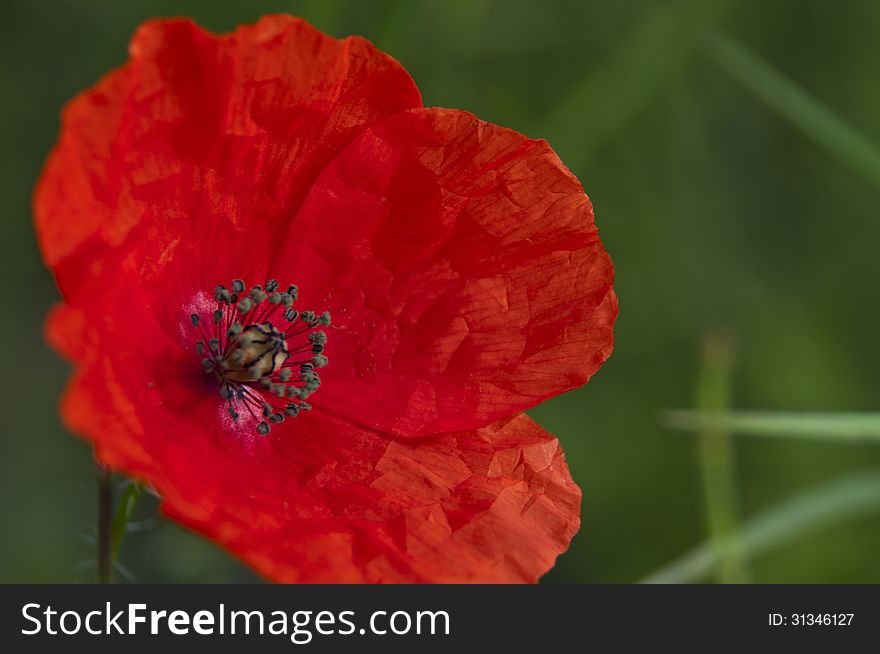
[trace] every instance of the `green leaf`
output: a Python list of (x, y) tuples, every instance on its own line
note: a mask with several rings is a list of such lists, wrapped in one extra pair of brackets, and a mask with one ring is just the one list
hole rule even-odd
[(880, 413), (817, 413), (750, 411), (738, 411), (713, 413), (676, 410), (665, 412), (666, 424), (672, 428), (687, 431), (698, 431), (713, 427), (722, 429), (738, 435), (778, 437), (839, 442), (880, 442)]
[[(738, 546), (751, 558), (795, 542), (807, 535), (868, 514), (880, 511), (880, 472), (866, 472), (854, 474), (802, 492), (777, 504), (750, 519), (735, 537)], [(690, 583), (707, 578), (718, 566), (723, 556), (723, 550), (710, 543), (704, 543), (663, 568), (644, 579), (641, 583)], [(734, 539), (725, 545), (731, 548)]]
[(112, 523), (111, 531), (112, 535), (113, 559), (117, 561), (121, 548), (122, 542), (126, 533), (128, 524), (133, 514), (134, 510), (143, 488), (141, 484), (137, 482), (131, 481), (125, 487), (118, 501)]
[(870, 182), (880, 186), (880, 150), (865, 137), (838, 117), (835, 113), (733, 39), (719, 32), (709, 32), (704, 41), (706, 50), (719, 67), (739, 82), (772, 109), (854, 171)]

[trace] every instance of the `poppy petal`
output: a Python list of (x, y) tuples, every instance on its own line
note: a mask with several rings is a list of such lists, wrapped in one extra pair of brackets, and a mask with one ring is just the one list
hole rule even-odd
[[(106, 357), (76, 374), (62, 405), (67, 426), (93, 441), (100, 461), (149, 481), (162, 496), (164, 513), (219, 543), (267, 577), (282, 582), (533, 582), (551, 567), (579, 527), (580, 490), (571, 479), (558, 441), (523, 413), (479, 430), (450, 433), (415, 439), (396, 439), (316, 410), (276, 426), (268, 436), (217, 429), (218, 402), (189, 380), (164, 377), (161, 391), (139, 378), (136, 371)], [(172, 361), (167, 370), (178, 369)]]
[[(130, 44), (130, 61), (71, 103), (64, 111), (61, 136), (34, 194), (39, 245), (66, 299), (46, 321), (47, 341), (77, 365), (61, 407), (66, 425), (92, 442), (99, 460), (151, 483), (162, 494), (164, 512), (220, 543), (267, 577), (281, 581), (534, 582), (567, 547), (579, 524), (580, 491), (571, 479), (558, 441), (519, 411), (587, 381), (610, 354), (617, 307), (611, 263), (598, 237), (589, 199), (549, 146), (451, 109), (425, 109), (410, 77), (398, 63), (358, 37), (335, 41), (295, 17), (271, 16), (224, 36), (211, 35), (187, 20), (151, 21), (141, 27)], [(219, 310), (212, 289), (233, 279), (300, 285), (299, 309), (329, 310), (334, 318), (326, 344), (313, 315), (276, 314), (282, 295), (252, 313), (235, 299)], [(236, 335), (273, 316), (261, 356), (274, 347), (269, 372), (239, 368), (245, 348)]]
[[(419, 91), (402, 65), (361, 38), (333, 39), (298, 18), (271, 15), (226, 35), (212, 35), (188, 20), (152, 20), (141, 26), (131, 41), (129, 62), (69, 103), (63, 112), (60, 140), (49, 158), (37, 188), (34, 205), (38, 236), (45, 261), (56, 270), (63, 292), (72, 297), (102, 252), (125, 241), (131, 230), (145, 222), (158, 222), (171, 233), (155, 247), (169, 249), (181, 231), (203, 234), (221, 220), (234, 228), (238, 248), (266, 252), (276, 226), (292, 217), (313, 180), (338, 151), (368, 125), (408, 108), (422, 106)], [(190, 202), (175, 206), (174, 199)]]
[(57, 303), (50, 310), (46, 318), (44, 331), (47, 342), (66, 359), (71, 362), (80, 363), (88, 356), (94, 346), (89, 340), (90, 336), (86, 327), (86, 320), (85, 313), (81, 310), (75, 309), (64, 303)]
[(273, 269), (299, 281), (305, 305), (330, 309), (335, 325), (330, 341), (331, 363), (317, 404), (360, 423), (403, 436), (480, 427), (585, 383), (610, 355), (617, 309), (612, 264), (599, 239), (590, 202), (576, 178), (564, 166), (545, 141), (530, 140), (516, 132), (483, 122), (463, 111), (431, 108), (407, 111), (369, 128), (340, 154), (320, 176), (290, 229)]

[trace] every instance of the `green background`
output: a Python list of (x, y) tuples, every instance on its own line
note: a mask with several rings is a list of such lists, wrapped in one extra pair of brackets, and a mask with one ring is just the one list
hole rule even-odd
[[(0, 382), (0, 580), (31, 582), (93, 580), (94, 479), (88, 446), (63, 431), (55, 408), (69, 369), (42, 343), (42, 321), (57, 292), (38, 255), (31, 224), (30, 194), (43, 160), (56, 137), (61, 104), (126, 58), (126, 42), (137, 24), (149, 16), (189, 15), (211, 30), (227, 31), (264, 13), (283, 11), (304, 16), (331, 35), (362, 34), (406, 65), (428, 104), (462, 108), (533, 137), (545, 137), (582, 181), (595, 206), (600, 233), (615, 262), (621, 308), (613, 357), (587, 387), (556, 398), (531, 413), (564, 444), (573, 475), (584, 490), (583, 527), (546, 582), (631, 582), (644, 578), (708, 537), (696, 436), (664, 428), (663, 409), (692, 406), (697, 395), (700, 343), (707, 332), (721, 326), (736, 336), (737, 350), (731, 393), (736, 407), (795, 410), (877, 410), (880, 399), (878, 305), (880, 172), (871, 143), (880, 143), (880, 3), (807, 1), (679, 2), (492, 1), (298, 2), (39, 2), (5, 1), (0, 42), (0, 193), (3, 203), (0, 274), (5, 294), (0, 332), (6, 364)], [(880, 470), (880, 444), (791, 439), (739, 438), (732, 443), (735, 491), (744, 521), (798, 492), (858, 471)], [(880, 515), (876, 501), (863, 497), (864, 511), (823, 527), (805, 529), (749, 560), (750, 578), (760, 582), (880, 582)], [(253, 580), (249, 572), (214, 546), (159, 518), (127, 538), (121, 561), (139, 582)], [(775, 82), (757, 94), (760, 71), (731, 65), (724, 39), (733, 39), (860, 133), (850, 133)], [(137, 518), (150, 518), (155, 502), (140, 504)]]

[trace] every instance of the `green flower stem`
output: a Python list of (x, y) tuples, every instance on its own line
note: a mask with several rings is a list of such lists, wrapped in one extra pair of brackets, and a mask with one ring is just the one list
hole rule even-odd
[(113, 475), (111, 470), (99, 463), (95, 465), (98, 485), (97, 547), (97, 566), (99, 583), (106, 584), (113, 583), (114, 562), (112, 528), (113, 510)]
[(128, 526), (141, 493), (143, 486), (138, 482), (129, 480), (126, 484), (117, 504), (112, 523), (111, 531), (112, 533), (112, 552), (114, 562), (119, 559), (122, 544), (124, 537), (128, 530)]
[[(710, 542), (719, 556), (718, 581), (722, 583), (748, 583), (749, 577), (744, 551), (738, 542), (738, 508), (732, 440), (729, 433), (718, 423), (707, 423), (697, 434), (698, 448)], [(730, 406), (730, 380), (734, 356), (734, 346), (731, 338), (726, 332), (717, 331), (709, 334), (704, 341), (697, 399), (697, 409), (710, 415), (723, 414)]]

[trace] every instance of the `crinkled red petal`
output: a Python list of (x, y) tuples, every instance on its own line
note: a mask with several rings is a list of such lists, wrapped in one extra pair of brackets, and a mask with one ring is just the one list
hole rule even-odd
[(227, 255), (266, 255), (278, 226), (293, 216), (315, 177), (341, 148), (368, 125), (408, 108), (422, 105), (418, 89), (401, 65), (360, 37), (335, 40), (298, 18), (271, 15), (226, 35), (212, 35), (188, 20), (153, 20), (140, 27), (130, 45), (130, 61), (71, 102), (63, 112), (60, 140), (49, 158), (35, 194), (34, 209), (41, 250), (68, 298), (75, 297), (98, 270), (109, 249), (124, 243), (133, 230), (153, 227), (158, 257), (185, 256), (195, 244), (181, 239), (183, 235), (204, 241), (215, 236)]
[[(219, 427), (216, 395), (200, 392), (199, 379), (167, 378), (161, 391), (130, 367), (121, 367), (117, 357), (100, 359), (77, 375), (68, 390), (63, 404), (65, 420), (72, 429), (91, 438), (101, 461), (149, 481), (163, 497), (164, 512), (220, 544), (271, 580), (290, 582), (535, 582), (567, 547), (579, 524), (580, 491), (571, 478), (558, 441), (523, 414), (485, 428), (414, 439), (397, 439), (315, 410), (275, 427), (267, 437), (251, 432), (233, 433)], [(176, 362), (166, 362), (168, 374), (173, 376)]]
[(319, 177), (284, 242), (273, 268), (301, 281), (304, 304), (329, 309), (334, 317), (331, 367), (317, 404), (362, 423), (403, 436), (479, 427), (585, 383), (610, 355), (618, 303), (612, 289), (614, 268), (597, 235), (590, 202), (576, 178), (568, 171), (545, 141), (530, 140), (516, 132), (483, 122), (466, 112), (444, 109), (419, 109), (406, 112), (371, 127), (349, 145)]
[[(595, 230), (590, 201), (547, 144), (451, 110), (423, 109), (417, 89), (400, 65), (359, 37), (336, 41), (295, 18), (272, 16), (223, 37), (209, 34), (187, 21), (153, 21), (140, 28), (131, 45), (131, 61), (66, 107), (60, 139), (37, 186), (35, 212), (40, 245), (66, 300), (47, 321), (47, 340), (78, 366), (62, 405), (66, 424), (95, 444), (100, 459), (155, 484), (169, 514), (219, 542), (270, 578), (283, 581), (534, 581), (566, 547), (577, 527), (580, 492), (571, 480), (556, 439), (517, 411), (585, 382), (610, 354), (617, 303), (612, 288), (613, 269)], [(316, 411), (275, 426), (267, 438), (230, 419), (212, 378), (201, 371), (188, 315), (197, 296), (237, 277), (259, 284), (271, 277), (301, 286), (300, 308), (331, 311), (333, 319)]]

